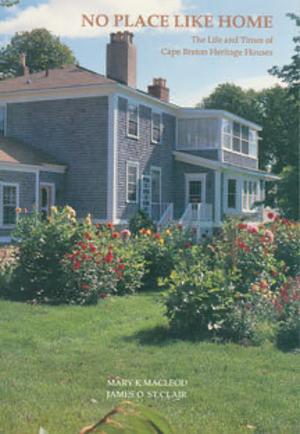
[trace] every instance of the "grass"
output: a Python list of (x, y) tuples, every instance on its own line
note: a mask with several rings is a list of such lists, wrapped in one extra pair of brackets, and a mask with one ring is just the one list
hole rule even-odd
[(269, 346), (247, 348), (231, 344), (223, 345), (204, 342), (195, 343), (168, 338), (161, 306), (156, 303), (157, 295), (140, 295), (128, 297), (107, 299), (94, 307), (56, 307), (34, 306), (4, 301), (0, 301), (0, 333), (1, 339), (0, 362), (0, 434), (38, 434), (39, 427), (43, 426), (49, 434), (75, 434), (84, 426), (96, 421), (121, 399), (107, 399), (106, 393), (113, 389), (107, 385), (108, 378), (139, 379), (174, 378), (188, 380), (187, 398), (179, 401), (154, 400), (147, 398), (144, 402), (157, 408), (166, 415), (178, 429), (179, 434), (237, 434), (241, 433), (288, 434), (300, 434), (300, 355), (296, 353), (283, 353)]

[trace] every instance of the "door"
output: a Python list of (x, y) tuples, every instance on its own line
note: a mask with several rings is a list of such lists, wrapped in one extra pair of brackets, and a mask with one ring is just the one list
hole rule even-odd
[(45, 183), (40, 185), (40, 212), (42, 216), (43, 219), (45, 219), (50, 215), (51, 211), (51, 206), (53, 206), (55, 201), (54, 194), (54, 185), (52, 184), (47, 184)]
[(185, 199), (187, 207), (190, 203), (192, 207), (193, 220), (194, 219), (198, 218), (198, 214), (200, 210), (199, 204), (206, 202), (205, 194), (206, 176), (205, 174), (186, 174), (186, 197)]

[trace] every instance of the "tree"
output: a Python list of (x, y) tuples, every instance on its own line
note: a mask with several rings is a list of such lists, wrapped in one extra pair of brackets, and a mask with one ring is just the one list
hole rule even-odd
[[(300, 78), (300, 36), (299, 34), (292, 39), (296, 44), (294, 49), (295, 53), (292, 57), (292, 62), (288, 65), (281, 67), (276, 66), (272, 67), (269, 71), (272, 75), (274, 75), (278, 77), (289, 86), (290, 90), (294, 93), (297, 92), (297, 96), (299, 97)], [(286, 15), (291, 19), (295, 21), (297, 27), (300, 27), (300, 16), (290, 13)]]
[[(291, 63), (282, 67), (275, 66), (268, 72), (280, 78), (283, 82), (287, 84), (290, 97), (291, 104), (295, 107), (295, 111), (291, 120), (290, 143), (291, 152), (290, 165), (284, 168), (281, 173), (282, 179), (279, 185), (277, 197), (279, 207), (289, 218), (300, 219), (300, 210), (299, 197), (300, 187), (299, 144), (300, 135), (299, 130), (300, 96), (300, 34), (293, 38), (295, 45), (295, 53), (292, 57)], [(286, 15), (291, 19), (294, 20), (297, 27), (300, 27), (300, 16), (291, 13)]]
[(19, 3), (21, 1), (19, 0), (0, 0), (0, 6), (5, 7), (10, 7), (15, 5)]
[(8, 45), (0, 49), (0, 78), (4, 78), (23, 75), (23, 68), (20, 62), (20, 55), (25, 52), (26, 55), (26, 63), (31, 73), (32, 73), (59, 67), (65, 64), (70, 64), (76, 61), (71, 49), (61, 42), (59, 38), (52, 35), (47, 29), (33, 29), (35, 30), (18, 33), (13, 37)]

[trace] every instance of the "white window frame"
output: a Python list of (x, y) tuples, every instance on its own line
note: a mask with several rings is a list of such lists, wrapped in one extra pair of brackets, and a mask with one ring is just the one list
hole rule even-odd
[[(156, 144), (161, 144), (162, 142), (162, 135), (163, 131), (162, 124), (162, 114), (161, 112), (153, 111), (152, 109), (151, 114), (151, 143)], [(153, 135), (154, 129), (154, 124), (153, 117), (155, 116), (159, 116), (159, 121), (160, 135), (160, 139), (159, 141), (155, 140)]]
[[(260, 179), (243, 178), (242, 183), (242, 211), (246, 213), (256, 213), (257, 211), (257, 207), (252, 209), (252, 205), (256, 202), (260, 202), (261, 198)], [(244, 199), (245, 195), (244, 188), (246, 182), (247, 184), (246, 206), (245, 208), (244, 206)], [(256, 182), (256, 196), (254, 193), (254, 185)], [(250, 182), (251, 184), (251, 195), (250, 192)]]
[[(139, 164), (138, 162), (130, 161), (126, 161), (126, 203), (132, 203), (137, 204), (139, 201)], [(131, 200), (128, 198), (129, 188), (129, 176), (128, 178), (129, 172), (129, 168), (131, 167), (132, 169), (132, 167), (136, 168), (136, 199), (135, 201)]]
[[(152, 166), (150, 167), (151, 185), (151, 204), (154, 205), (161, 204), (162, 202), (162, 168), (157, 166)], [(152, 191), (152, 172), (154, 171), (159, 172), (160, 182), (159, 200), (159, 202), (153, 202)]]
[[(138, 139), (139, 137), (139, 113), (140, 107), (139, 109), (139, 104), (130, 100), (127, 100), (126, 117), (126, 136), (130, 138)], [(129, 106), (135, 106), (137, 110), (137, 135), (133, 134), (129, 132)]]
[[(4, 104), (0, 103), (0, 109), (4, 109), (4, 125), (3, 136), (6, 136), (7, 126), (7, 104)], [(1, 138), (1, 134), (0, 136)]]
[(189, 202), (189, 182), (192, 181), (200, 181), (202, 182), (201, 187), (201, 191), (202, 203), (206, 204), (206, 182), (207, 174), (205, 173), (200, 173), (202, 174), (196, 173), (188, 173), (190, 174), (185, 174), (185, 205), (188, 206)]
[[(242, 211), (242, 183), (243, 181), (241, 177), (237, 175), (228, 173), (225, 173), (224, 175), (223, 196), (223, 208), (225, 213), (231, 215), (239, 215)], [(236, 182), (236, 207), (234, 208), (229, 208), (228, 205), (228, 181), (230, 180), (235, 180)]]
[[(227, 118), (223, 118), (222, 121), (230, 122), (231, 124), (231, 133), (225, 132), (224, 132), (222, 123), (222, 149), (229, 152), (249, 158), (257, 160), (258, 158), (258, 141), (259, 139), (257, 130), (246, 125), (240, 122), (233, 121)], [(243, 141), (242, 134), (242, 128), (246, 126), (249, 130), (248, 141), (248, 154), (242, 152), (242, 145)], [(256, 134), (256, 139), (257, 139), (255, 143), (256, 147), (256, 155), (253, 155), (253, 153), (251, 153), (251, 146), (253, 146), (253, 142), (250, 141), (250, 130), (253, 130)], [(233, 149), (233, 139), (235, 138), (239, 139), (240, 143), (240, 151), (237, 151)], [(240, 126), (240, 132), (239, 136), (235, 135), (233, 129), (234, 123), (239, 124)], [(230, 137), (230, 147), (226, 147), (225, 144), (224, 138), (225, 136)]]
[[(4, 221), (4, 187), (15, 187), (16, 189), (16, 204), (15, 208), (19, 208), (20, 206), (19, 185), (18, 183), (2, 182), (0, 182), (0, 227), (4, 229), (8, 229), (13, 228), (17, 225), (13, 224), (4, 224), (3, 219)], [(18, 214), (16, 212), (16, 223), (18, 218)]]

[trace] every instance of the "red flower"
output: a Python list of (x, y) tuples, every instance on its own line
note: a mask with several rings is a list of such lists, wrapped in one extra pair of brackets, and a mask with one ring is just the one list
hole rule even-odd
[(104, 257), (104, 261), (107, 263), (111, 263), (113, 261), (114, 257), (114, 256), (111, 250), (110, 250), (106, 256)]
[(74, 270), (76, 270), (80, 269), (81, 265), (80, 261), (75, 261), (73, 267)]
[(120, 238), (120, 233), (118, 232), (113, 232), (112, 234), (112, 238), (116, 239)]
[(276, 218), (276, 214), (273, 212), (268, 212), (267, 215), (268, 219), (273, 220)]
[(125, 266), (122, 262), (120, 265), (119, 263), (118, 269), (122, 271), (125, 269)]
[(108, 225), (106, 225), (108, 229), (112, 230), (113, 228), (114, 230), (114, 225), (110, 222), (108, 223), (106, 224)]
[(89, 246), (90, 251), (93, 253), (95, 253), (97, 250), (94, 244), (92, 243), (90, 243)]
[(161, 240), (161, 234), (160, 233), (156, 233), (155, 235), (154, 233), (154, 237), (159, 240), (160, 238)]
[(83, 283), (82, 285), (82, 289), (86, 290), (89, 289), (89, 285), (87, 283)]
[(248, 225), (244, 223), (239, 223), (237, 226), (237, 228), (243, 230), (243, 229), (247, 229)]

